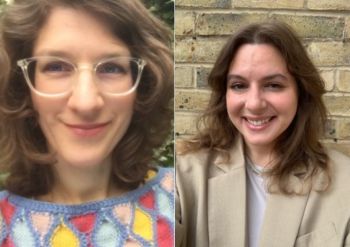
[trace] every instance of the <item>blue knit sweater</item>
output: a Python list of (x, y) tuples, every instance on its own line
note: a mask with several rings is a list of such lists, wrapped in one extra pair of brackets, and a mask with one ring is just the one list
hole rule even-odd
[(6, 191), (0, 192), (0, 247), (105, 247), (134, 246), (148, 246), (169, 247), (173, 246), (174, 240), (174, 173), (172, 168), (160, 168), (157, 173), (149, 174), (149, 178), (143, 186), (125, 194), (119, 197), (78, 205), (63, 205), (33, 200), (12, 194)]

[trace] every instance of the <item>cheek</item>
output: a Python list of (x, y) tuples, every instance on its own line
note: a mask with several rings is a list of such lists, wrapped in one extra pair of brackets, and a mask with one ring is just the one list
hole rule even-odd
[(107, 103), (109, 109), (117, 116), (121, 114), (129, 116), (130, 115), (131, 116), (132, 115), (134, 111), (134, 107), (136, 98), (136, 95), (134, 94), (129, 94), (131, 95), (124, 96), (122, 97), (109, 99), (106, 103)]
[(227, 112), (229, 119), (231, 122), (235, 127), (235, 128), (240, 129), (241, 123), (241, 111), (243, 103), (241, 103), (243, 102), (239, 99), (240, 98), (228, 93), (226, 96), (226, 104)]
[(226, 103), (227, 111), (230, 117), (232, 117), (237, 114), (239, 114), (240, 110), (241, 109), (243, 105), (243, 101), (238, 97), (228, 92), (226, 95)]
[(42, 120), (47, 118), (53, 115), (58, 114), (64, 109), (64, 107), (66, 100), (62, 99), (54, 99), (56, 100), (51, 99), (47, 99), (39, 96), (33, 95), (32, 96), (33, 108), (38, 114), (40, 119)]
[(278, 107), (280, 112), (283, 113), (293, 119), (296, 113), (298, 104), (298, 100), (296, 95), (287, 95), (283, 97), (282, 97), (275, 102), (275, 106)]
[(45, 138), (48, 142), (50, 146), (53, 145), (51, 140), (55, 140), (57, 125), (57, 117), (60, 113), (63, 107), (61, 102), (54, 101), (50, 99), (41, 98), (37, 98), (36, 96), (32, 97), (33, 107), (37, 114), (37, 121), (43, 134)]

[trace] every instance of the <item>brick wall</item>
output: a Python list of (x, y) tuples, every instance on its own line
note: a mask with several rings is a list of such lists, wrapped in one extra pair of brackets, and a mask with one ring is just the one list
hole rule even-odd
[(326, 82), (327, 93), (324, 98), (330, 114), (324, 139), (325, 144), (350, 155), (350, 0), (344, 0), (213, 0), (176, 0), (175, 29), (175, 80), (176, 86), (175, 99), (175, 134), (180, 138), (195, 133), (196, 118), (207, 103), (210, 93), (206, 85), (206, 77), (220, 49), (230, 35), (243, 25), (254, 22), (272, 19), (282, 20), (291, 25), (300, 35), (312, 59), (319, 69)]

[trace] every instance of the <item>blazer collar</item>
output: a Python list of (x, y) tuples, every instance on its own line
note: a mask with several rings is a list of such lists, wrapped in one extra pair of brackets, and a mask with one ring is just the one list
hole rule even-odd
[(246, 179), (242, 141), (239, 139), (230, 151), (230, 159), (226, 160), (221, 156), (217, 156), (213, 157), (212, 162), (221, 174), (210, 178), (208, 184), (208, 216), (209, 246), (213, 246), (230, 247), (234, 245), (237, 246), (246, 246)]
[[(245, 163), (243, 147), (243, 142), (241, 138), (237, 138), (238, 140), (230, 151), (230, 158), (227, 162), (221, 155), (214, 156), (212, 160), (214, 166), (221, 170), (221, 175), (215, 176), (209, 179), (208, 186), (208, 214), (209, 236), (210, 246), (228, 246), (247, 246), (246, 235), (247, 230), (246, 213), (246, 178)], [(276, 192), (268, 195), (266, 209), (260, 235), (259, 247), (280, 247), (282, 242), (284, 246), (293, 246), (299, 230), (300, 225), (306, 205), (309, 193), (299, 196), (289, 196)], [(305, 186), (300, 178), (300, 174), (305, 174), (306, 170), (302, 169), (295, 172), (295, 176), (291, 176), (291, 187), (300, 192), (300, 188)]]
[(305, 195), (291, 196), (284, 195), (279, 193), (269, 194), (268, 196), (265, 214), (262, 227), (260, 232), (260, 236), (259, 247), (278, 247), (282, 245), (285, 246), (294, 246), (299, 230), (306, 206), (309, 193)]
[(244, 168), (245, 164), (244, 151), (243, 146), (243, 142), (242, 138), (238, 137), (235, 143), (229, 151), (230, 157), (228, 160), (224, 155), (216, 155), (213, 159), (213, 164), (221, 170), (225, 172), (229, 172), (232, 169), (240, 168)]

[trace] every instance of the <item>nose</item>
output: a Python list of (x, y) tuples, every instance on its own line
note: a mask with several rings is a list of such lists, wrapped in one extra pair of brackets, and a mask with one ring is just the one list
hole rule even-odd
[(98, 113), (104, 105), (103, 97), (102, 97), (98, 88), (94, 80), (93, 72), (90, 70), (81, 70), (77, 73), (76, 80), (73, 84), (73, 89), (68, 101), (68, 107), (72, 109), (75, 113), (80, 115), (83, 118), (89, 119), (96, 118)]
[(246, 107), (251, 113), (258, 114), (263, 112), (266, 108), (267, 104), (263, 90), (262, 90), (257, 86), (251, 86), (249, 89), (246, 100)]

